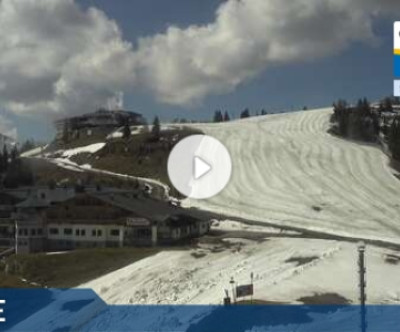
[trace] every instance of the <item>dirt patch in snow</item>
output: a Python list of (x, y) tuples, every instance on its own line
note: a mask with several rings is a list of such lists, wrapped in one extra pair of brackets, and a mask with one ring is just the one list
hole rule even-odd
[(202, 258), (206, 256), (208, 254), (204, 251), (194, 251), (196, 252), (192, 252), (191, 255), (192, 257), (197, 258)]
[(306, 257), (292, 257), (286, 260), (285, 259), (285, 263), (296, 263), (298, 267), (299, 266), (307, 264), (319, 258), (318, 256), (310, 256)]
[(298, 301), (304, 303), (302, 304), (311, 305), (348, 305), (352, 302), (351, 301), (344, 297), (336, 293), (324, 293), (320, 294), (315, 294), (311, 296), (302, 297), (296, 300)]
[(319, 206), (312, 206), (312, 209), (317, 212), (321, 212), (322, 210), (323, 209)]
[(400, 256), (395, 255), (391, 254), (387, 254), (385, 257), (385, 261), (386, 263), (396, 265), (400, 263)]

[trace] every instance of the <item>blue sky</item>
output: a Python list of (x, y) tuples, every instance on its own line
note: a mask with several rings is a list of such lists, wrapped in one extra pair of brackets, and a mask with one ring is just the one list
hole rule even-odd
[[(250, 80), (245, 80), (238, 85), (234, 91), (223, 94), (206, 96), (201, 102), (193, 105), (173, 105), (158, 101), (151, 92), (138, 91), (135, 87), (125, 94), (125, 109), (143, 113), (150, 121), (156, 114), (164, 121), (169, 121), (177, 117), (200, 120), (209, 120), (216, 109), (228, 110), (233, 116), (238, 116), (241, 110), (248, 107), (253, 113), (264, 108), (268, 111), (290, 111), (306, 106), (311, 108), (331, 105), (334, 100), (341, 98), (352, 100), (365, 96), (372, 100), (391, 94), (393, 85), (392, 42), (393, 20), (381, 19), (374, 22), (373, 29), (378, 39), (377, 43), (356, 42), (338, 54), (310, 60), (297, 60), (282, 64), (274, 64)], [(104, 11), (107, 16), (117, 22), (123, 34), (123, 39), (132, 43), (134, 48), (139, 37), (148, 36), (164, 32), (168, 26), (173, 25), (184, 29), (192, 24), (203, 25), (215, 21), (215, 11), (222, 1), (212, 0), (79, 0), (82, 7), (94, 6)], [(51, 119), (45, 116), (16, 116), (8, 113), (8, 117), (17, 125), (20, 140), (32, 137), (41, 140), (49, 140), (54, 133)]]

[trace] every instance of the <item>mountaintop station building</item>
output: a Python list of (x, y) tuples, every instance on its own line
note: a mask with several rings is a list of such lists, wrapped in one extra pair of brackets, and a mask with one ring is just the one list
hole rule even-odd
[(102, 135), (106, 135), (120, 127), (127, 125), (131, 126), (134, 125), (141, 125), (146, 122), (141, 114), (122, 110), (112, 110), (100, 109), (94, 112), (81, 115), (58, 120), (55, 124), (57, 131), (56, 136), (56, 140), (62, 140), (67, 137), (73, 139), (83, 136)]

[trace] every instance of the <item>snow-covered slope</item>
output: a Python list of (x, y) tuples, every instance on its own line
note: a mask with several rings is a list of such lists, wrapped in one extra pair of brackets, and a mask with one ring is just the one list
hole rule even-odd
[[(354, 303), (358, 303), (357, 245), (326, 240), (277, 238), (261, 242), (242, 239), (226, 239), (230, 246), (203, 245), (201, 249), (170, 251), (165, 251), (99, 278), (81, 286), (93, 289), (106, 302), (112, 304), (220, 304), (224, 296), (224, 289), (231, 290), (229, 282), (231, 277), (239, 284), (250, 283), (250, 273), (254, 273), (255, 298), (273, 301), (292, 303), (305, 296), (311, 296), (317, 293), (336, 293), (348, 299)], [(400, 285), (396, 277), (400, 271), (400, 265), (395, 263), (391, 264), (385, 261), (388, 254), (400, 260), (397, 253), (390, 250), (373, 247), (367, 247), (366, 253), (369, 303), (400, 303)]]
[(284, 225), (289, 225), (350, 236), (389, 239), (394, 242), (400, 242), (400, 181), (393, 175), (394, 171), (389, 167), (386, 155), (376, 146), (347, 141), (333, 136), (327, 132), (332, 109), (316, 110), (265, 116), (227, 123), (202, 125), (197, 126), (202, 131), (217, 138), (226, 145), (231, 154), (233, 165), (232, 179), (226, 188), (217, 197), (203, 201), (189, 200), (185, 204), (245, 218)]
[(90, 153), (92, 154), (97, 152), (103, 148), (106, 144), (104, 143), (97, 143), (86, 146), (80, 147), (67, 150), (64, 150), (62, 153), (62, 157), (70, 158), (71, 157), (77, 155), (81, 153)]
[(49, 146), (47, 145), (43, 146), (40, 146), (24, 152), (22, 154), (21, 152), (21, 157), (27, 158), (32, 157), (36, 157), (41, 155), (44, 150)]
[[(355, 237), (388, 239), (393, 242), (400, 243), (400, 182), (388, 164), (388, 159), (377, 146), (362, 144), (341, 139), (327, 133), (331, 109), (319, 110), (259, 117), (222, 124), (195, 125), (202, 131), (219, 139), (226, 145), (232, 155), (233, 165), (232, 179), (224, 191), (212, 199), (200, 201), (186, 200), (185, 204), (241, 217), (247, 219), (286, 225)], [(240, 239), (224, 239), (232, 244), (226, 247), (219, 245), (189, 250), (165, 251), (92, 281), (81, 287), (92, 287), (107, 303), (126, 304), (130, 303), (207, 304), (221, 303), (225, 289), (230, 289), (229, 281), (232, 276), (240, 284), (249, 282), (250, 272), (254, 273), (255, 298), (273, 301), (294, 302), (301, 297), (321, 293), (336, 293), (356, 303), (358, 298), (357, 261), (357, 246), (353, 243), (316, 239), (291, 238), (286, 234), (278, 234), (287, 237), (269, 239), (263, 242)], [(369, 303), (400, 303), (400, 288), (396, 277), (400, 271), (400, 256), (397, 251), (367, 246), (367, 260), (368, 299)], [(214, 229), (263, 233), (260, 226), (244, 226), (231, 221), (214, 224)], [(306, 259), (297, 265), (298, 258)]]

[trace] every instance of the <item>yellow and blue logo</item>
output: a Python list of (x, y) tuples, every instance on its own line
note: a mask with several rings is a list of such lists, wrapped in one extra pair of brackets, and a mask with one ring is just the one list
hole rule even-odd
[(400, 21), (394, 23), (394, 76), (398, 78), (400, 78)]

